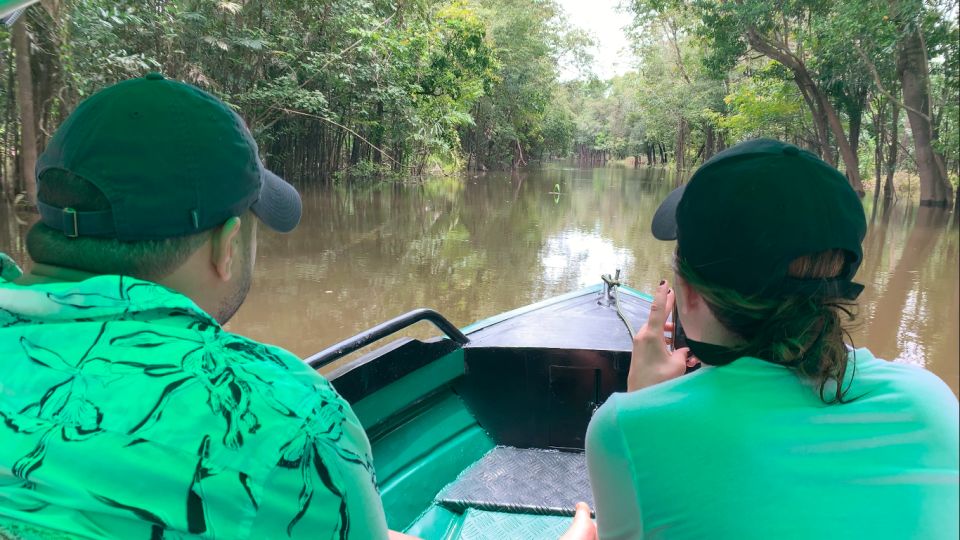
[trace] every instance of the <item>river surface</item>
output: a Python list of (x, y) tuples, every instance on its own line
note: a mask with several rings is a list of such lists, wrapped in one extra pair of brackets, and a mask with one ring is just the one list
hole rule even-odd
[[(420, 183), (303, 187), (304, 215), (299, 229), (285, 236), (262, 229), (253, 288), (246, 302), (228, 326), (230, 330), (289, 349), (304, 357), (380, 322), (417, 307), (435, 308), (459, 326), (600, 281), (600, 275), (622, 269), (625, 282), (641, 291), (652, 291), (661, 278), (670, 278), (673, 244), (653, 240), (648, 227), (657, 205), (676, 184), (678, 178), (664, 171), (616, 167), (580, 168), (565, 163), (527, 171), (435, 178)], [(864, 285), (858, 326), (853, 331), (855, 346), (867, 346), (879, 357), (924, 366), (941, 376), (957, 393), (960, 363), (960, 272), (958, 266), (960, 235), (951, 215), (905, 202), (874, 213), (870, 197), (865, 202), (870, 225), (864, 245), (865, 259), (857, 278)], [(28, 224), (0, 205), (0, 248), (25, 263), (22, 238)], [(413, 331), (427, 336), (426, 328)]]

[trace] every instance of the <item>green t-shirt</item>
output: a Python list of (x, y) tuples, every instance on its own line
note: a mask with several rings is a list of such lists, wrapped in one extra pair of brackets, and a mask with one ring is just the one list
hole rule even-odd
[(613, 395), (597, 412), (588, 428), (586, 450), (601, 540), (648, 538), (683, 539), (816, 539), (837, 538), (894, 539), (958, 539), (958, 401), (949, 388), (936, 376), (920, 368), (876, 359), (864, 348), (850, 354), (857, 368), (847, 398), (859, 398), (847, 404), (825, 405), (812, 387), (787, 369), (755, 358), (743, 358), (725, 367), (705, 367), (692, 374), (631, 393)]
[(381, 539), (388, 533), (376, 486), (369, 442), (352, 410), (327, 381), (288, 352), (231, 334), (184, 296), (156, 284), (118, 276), (101, 276), (80, 282), (22, 286), (0, 279), (0, 528), (27, 537), (44, 537), (42, 529), (91, 538), (308, 538)]

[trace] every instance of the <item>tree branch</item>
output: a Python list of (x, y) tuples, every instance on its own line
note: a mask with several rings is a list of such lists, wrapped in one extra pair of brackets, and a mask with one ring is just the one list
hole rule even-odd
[(296, 110), (276, 106), (272, 106), (269, 108), (289, 114), (297, 115), (320, 120), (327, 122), (344, 130), (353, 135), (367, 144), (372, 148), (376, 150), (382, 155), (399, 166), (401, 163), (396, 160), (385, 151), (378, 147), (355, 131), (331, 119), (317, 115)]
[(681, 75), (688, 85), (690, 85), (691, 81), (684, 68), (682, 55), (677, 42), (677, 30), (668, 16), (664, 22), (665, 26), (669, 29), (668, 39), (673, 47), (677, 58), (677, 66)]
[(898, 99), (884, 87), (878, 71), (875, 65), (866, 55), (858, 43), (855, 40), (853, 44), (858, 54), (867, 66), (873, 77), (879, 91), (885, 96), (900, 107), (919, 115), (928, 121), (932, 121), (929, 116), (918, 110), (905, 104), (905, 103)]

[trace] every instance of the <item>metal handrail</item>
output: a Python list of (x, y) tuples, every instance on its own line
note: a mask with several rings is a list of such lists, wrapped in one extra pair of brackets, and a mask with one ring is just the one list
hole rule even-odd
[(469, 344), (469, 339), (455, 326), (439, 313), (431, 309), (422, 308), (414, 310), (378, 325), (325, 349), (306, 359), (305, 362), (316, 370), (346, 355), (356, 351), (372, 343), (421, 321), (429, 321), (447, 336), (447, 337), (461, 345)]

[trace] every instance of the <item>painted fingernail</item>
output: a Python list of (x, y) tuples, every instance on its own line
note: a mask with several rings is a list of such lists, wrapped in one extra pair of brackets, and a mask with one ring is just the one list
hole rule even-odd
[(659, 286), (663, 286), (666, 283), (665, 280), (661, 280), (659, 284)]

